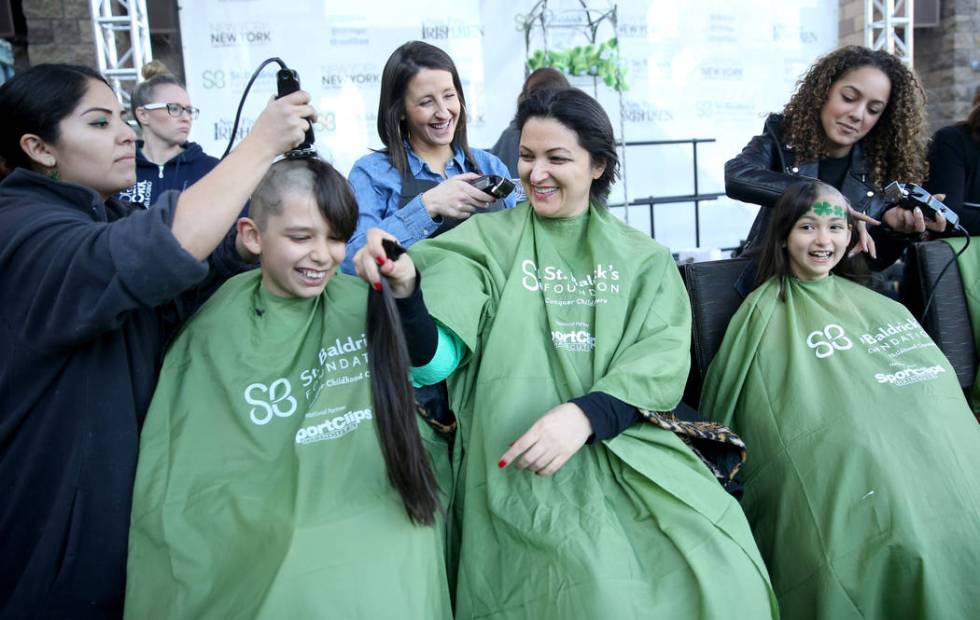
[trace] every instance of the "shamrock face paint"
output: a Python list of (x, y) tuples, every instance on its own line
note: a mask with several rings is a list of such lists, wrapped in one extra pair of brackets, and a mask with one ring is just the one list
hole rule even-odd
[(834, 215), (843, 218), (846, 212), (842, 206), (832, 204), (826, 200), (818, 200), (813, 206), (811, 210), (812, 213), (817, 216), (824, 215)]
[(819, 195), (813, 206), (798, 219), (785, 242), (791, 270), (794, 276), (802, 280), (816, 280), (826, 277), (832, 269), (843, 257), (850, 239), (850, 228), (846, 219), (847, 208), (841, 196), (827, 193)]

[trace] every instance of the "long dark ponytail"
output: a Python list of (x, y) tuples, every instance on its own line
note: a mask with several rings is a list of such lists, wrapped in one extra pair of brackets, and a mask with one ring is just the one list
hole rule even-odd
[[(409, 380), (410, 360), (398, 312), (387, 279), (381, 278), (381, 291), (371, 290), (368, 297), (367, 320), (368, 359), (377, 430), (389, 481), (399, 493), (410, 518), (416, 524), (433, 525), (439, 507), (438, 486), (419, 433), (412, 386)], [(390, 241), (385, 241), (385, 250), (389, 260), (395, 260), (405, 250)]]

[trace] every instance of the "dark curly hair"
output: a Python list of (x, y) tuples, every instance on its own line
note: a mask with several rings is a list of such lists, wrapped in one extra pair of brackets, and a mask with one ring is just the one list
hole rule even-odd
[(893, 180), (921, 183), (929, 170), (925, 155), (926, 134), (925, 93), (916, 75), (895, 56), (882, 50), (873, 50), (859, 46), (845, 46), (818, 59), (799, 82), (797, 90), (783, 109), (783, 128), (786, 139), (802, 160), (818, 160), (829, 156), (829, 146), (820, 119), (821, 110), (828, 97), (833, 84), (851, 70), (870, 66), (878, 69), (888, 77), (892, 88), (889, 100), (877, 123), (860, 142), (866, 160), (871, 181), (876, 185), (881, 186)]

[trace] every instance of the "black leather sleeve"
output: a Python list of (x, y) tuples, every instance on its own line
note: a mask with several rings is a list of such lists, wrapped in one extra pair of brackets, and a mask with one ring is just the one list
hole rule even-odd
[(738, 156), (728, 161), (725, 166), (725, 190), (727, 195), (734, 199), (771, 208), (786, 188), (800, 178), (778, 171), (781, 167), (781, 160), (778, 150), (778, 144), (769, 133), (754, 136)]

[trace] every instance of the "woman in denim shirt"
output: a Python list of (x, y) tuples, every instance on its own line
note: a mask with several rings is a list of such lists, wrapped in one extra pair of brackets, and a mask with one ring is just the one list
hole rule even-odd
[(471, 186), (469, 182), (483, 174), (510, 176), (506, 167), (495, 155), (467, 146), (465, 101), (459, 76), (452, 59), (441, 49), (419, 41), (412, 41), (401, 46), (390, 56), (383, 71), (378, 116), (378, 132), (385, 149), (361, 157), (350, 171), (349, 180), (357, 199), (360, 213), (356, 232), (348, 243), (344, 271), (353, 273), (351, 258), (364, 243), (366, 231), (372, 227), (380, 227), (393, 235), (405, 247), (448, 230), (475, 213), (513, 207), (518, 199), (516, 193), (496, 202), (492, 196)]

